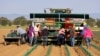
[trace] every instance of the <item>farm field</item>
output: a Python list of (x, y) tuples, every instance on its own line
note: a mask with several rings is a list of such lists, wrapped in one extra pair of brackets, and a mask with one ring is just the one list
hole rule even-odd
[(96, 39), (100, 40), (100, 36), (99, 37), (100, 33), (99, 35), (100, 32), (94, 32), (95, 41), (91, 42), (96, 46), (99, 47), (99, 48), (97, 48), (93, 46), (90, 47), (92, 48), (87, 49), (86, 46), (82, 45), (83, 46), (78, 46), (72, 47), (68, 45), (62, 45), (61, 47), (54, 45), (49, 45), (45, 47), (44, 47), (40, 44), (35, 46), (34, 44), (34, 46), (30, 46), (26, 43), (27, 44), (23, 44), (19, 46), (14, 43), (12, 43), (8, 45), (4, 46), (3, 43), (4, 42), (3, 35), (5, 35), (12, 29), (0, 29), (0, 56), (90, 56), (88, 55), (93, 56), (100, 56), (100, 45), (100, 41), (99, 42), (95, 40), (98, 40)]

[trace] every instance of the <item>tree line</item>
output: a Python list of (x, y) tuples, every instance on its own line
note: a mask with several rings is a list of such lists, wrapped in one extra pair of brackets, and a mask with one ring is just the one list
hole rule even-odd
[(28, 25), (33, 22), (31, 21), (33, 20), (26, 20), (28, 19), (23, 16), (21, 16), (16, 18), (13, 20), (14, 21), (7, 19), (9, 18), (4, 17), (0, 17), (0, 25), (4, 26), (9, 25), (9, 26), (16, 25), (22, 25), (23, 26)]
[[(21, 16), (16, 18), (13, 20), (14, 21), (7, 19), (9, 18), (4, 17), (0, 17), (0, 25), (4, 26), (9, 25), (9, 26), (16, 25), (22, 25), (23, 26), (28, 25), (33, 22), (31, 21), (33, 20), (26, 20), (28, 19), (23, 16)], [(100, 19), (88, 18), (90, 19), (86, 19), (86, 23), (91, 27), (97, 26), (100, 27)]]

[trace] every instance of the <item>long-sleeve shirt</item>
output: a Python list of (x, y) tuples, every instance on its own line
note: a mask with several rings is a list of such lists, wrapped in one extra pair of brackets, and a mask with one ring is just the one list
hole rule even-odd
[(34, 37), (35, 33), (34, 32), (34, 28), (32, 27), (30, 27), (28, 31), (28, 36), (30, 37)]
[(72, 29), (70, 29), (70, 35), (71, 37), (75, 36), (75, 31), (72, 27)]
[(49, 33), (48, 29), (43, 29), (41, 32), (42, 36), (48, 36), (49, 34)]
[(85, 37), (83, 38), (92, 38), (93, 36), (93, 34), (91, 30), (89, 29), (85, 29), (84, 32), (83, 36)]
[(17, 30), (17, 34), (23, 34), (27, 32), (23, 29), (23, 28), (19, 27)]
[(65, 28), (64, 30), (63, 28), (59, 30), (58, 34), (62, 34), (65, 35)]

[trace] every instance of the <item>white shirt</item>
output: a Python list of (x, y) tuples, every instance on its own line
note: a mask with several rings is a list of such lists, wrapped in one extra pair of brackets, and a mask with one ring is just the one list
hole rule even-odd
[(39, 30), (39, 28), (35, 26), (34, 29), (35, 32), (38, 32)]
[(23, 34), (27, 32), (23, 29), (23, 28), (19, 27), (17, 30), (17, 34)]

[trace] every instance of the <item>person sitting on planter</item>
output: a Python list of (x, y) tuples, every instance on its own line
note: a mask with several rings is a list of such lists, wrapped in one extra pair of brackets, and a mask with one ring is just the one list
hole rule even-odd
[(15, 30), (11, 30), (10, 33), (7, 34), (7, 37), (17, 37), (17, 34)]

